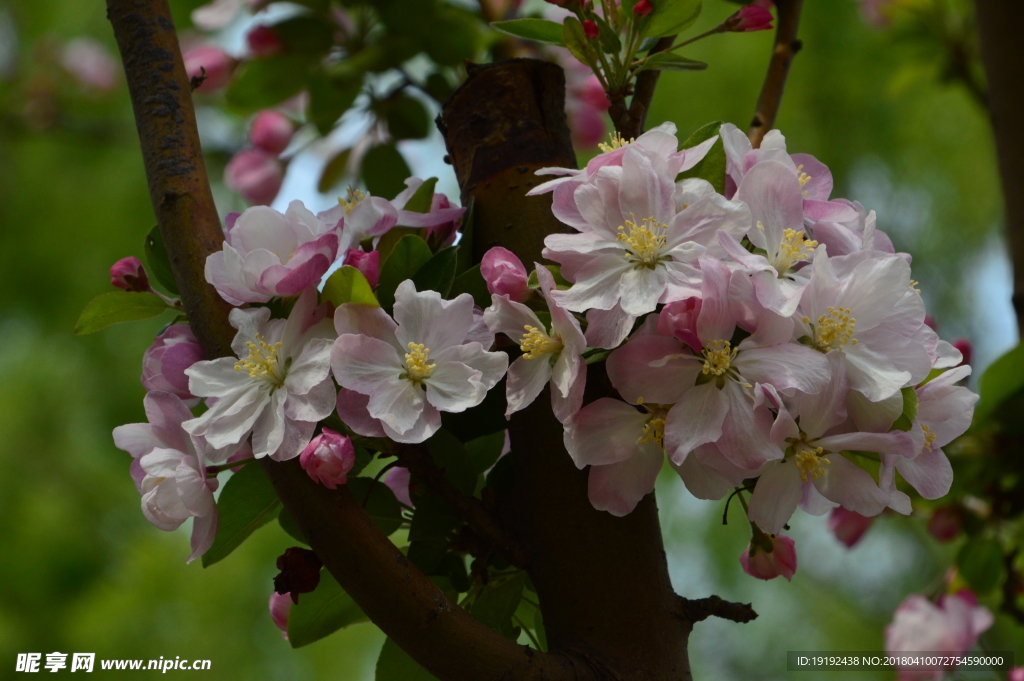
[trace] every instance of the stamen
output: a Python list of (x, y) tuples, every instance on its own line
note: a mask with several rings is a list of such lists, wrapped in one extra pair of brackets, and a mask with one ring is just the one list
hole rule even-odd
[(283, 385), (285, 376), (279, 365), (278, 352), (282, 346), (281, 341), (270, 345), (261, 334), (255, 334), (256, 342), (247, 342), (249, 353), (245, 359), (239, 359), (234, 366), (236, 372), (246, 371), (251, 378), (268, 382), (277, 387)]
[[(856, 320), (850, 316), (851, 312), (850, 308), (840, 308), (828, 307), (828, 315), (822, 315), (818, 318), (817, 323), (813, 328), (813, 346), (822, 353), (827, 353), (832, 350), (842, 350), (846, 344), (856, 345), (858, 341), (852, 337), (855, 329)], [(810, 322), (805, 316), (805, 323)]]
[(806, 238), (805, 232), (802, 230), (784, 229), (783, 237), (776, 260), (774, 265), (781, 276), (798, 262), (809, 259), (813, 254), (818, 242)]
[[(802, 164), (797, 167), (797, 178), (799, 183), (802, 188), (813, 178), (807, 174), (803, 172), (804, 165)], [(809, 191), (805, 190), (802, 193), (805, 199), (809, 197)]]
[(919, 294), (921, 293), (921, 291), (919, 287), (920, 283), (918, 281), (911, 279), (910, 282), (910, 289)]
[(533, 326), (525, 325), (524, 329), (528, 332), (520, 338), (520, 348), (525, 354), (522, 356), (526, 359), (534, 359), (547, 354), (555, 354), (561, 351), (563, 347), (562, 339), (549, 337), (544, 331)]
[(338, 201), (346, 216), (350, 216), (354, 208), (368, 196), (360, 190), (349, 187), (347, 190), (348, 199), (343, 198), (339, 198)]
[(428, 364), (430, 350), (425, 348), (424, 344), (417, 344), (410, 341), (407, 346), (410, 350), (405, 356), (407, 371), (406, 377), (415, 382), (418, 382), (430, 377), (432, 371), (436, 368), (436, 364)]
[(638, 444), (643, 444), (651, 442), (655, 442), (660, 448), (664, 448), (664, 440), (665, 418), (662, 416), (656, 416), (644, 424), (641, 434), (637, 441)]
[(624, 225), (619, 227), (617, 239), (625, 243), (627, 250), (625, 257), (640, 265), (653, 269), (661, 259), (661, 250), (667, 242), (667, 233), (668, 225), (657, 221), (654, 217), (644, 218), (639, 226), (632, 220), (627, 220)]
[(702, 353), (705, 359), (702, 371), (703, 374), (712, 374), (715, 376), (720, 376), (726, 373), (731, 367), (731, 362), (738, 356), (739, 349), (732, 349), (730, 341), (720, 340), (715, 340), (706, 344)]
[(937, 434), (931, 430), (931, 428), (926, 424), (921, 424), (921, 427), (924, 434), (924, 438), (925, 442), (923, 450), (930, 450), (937, 436)]
[(609, 143), (599, 143), (598, 146), (602, 153), (608, 153), (623, 147), (635, 141), (632, 137), (628, 141), (620, 135), (617, 131), (613, 131), (609, 137)]
[(824, 450), (821, 446), (814, 449), (803, 449), (796, 454), (794, 462), (800, 472), (802, 481), (807, 483), (809, 479), (817, 479), (825, 475), (826, 471), (824, 467), (830, 465), (830, 461), (823, 456)]

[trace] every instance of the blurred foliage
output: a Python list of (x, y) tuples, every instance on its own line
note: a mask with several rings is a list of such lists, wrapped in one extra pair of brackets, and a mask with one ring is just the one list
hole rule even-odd
[[(204, 570), (198, 561), (186, 567), (187, 530), (162, 534), (144, 521), (127, 469), (130, 457), (114, 448), (109, 433), (118, 424), (143, 420), (138, 362), (162, 321), (151, 320), (75, 338), (71, 330), (86, 301), (109, 290), (105, 269), (121, 256), (140, 254), (153, 219), (123, 78), (108, 94), (82, 88), (59, 63), (63, 45), (77, 36), (92, 36), (116, 54), (101, 2), (35, 0), (0, 4), (0, 337), (0, 522), (3, 550), (0, 566), (0, 675), (7, 676), (17, 652), (96, 652), (100, 658), (209, 657), (218, 679), (371, 679), (384, 636), (370, 624), (353, 625), (298, 651), (288, 647), (266, 613), (276, 556), (294, 541), (274, 522), (260, 529), (226, 560)], [(814, 154), (833, 169), (837, 195), (858, 199), (879, 211), (880, 227), (891, 232), (898, 249), (910, 251), (926, 296), (943, 329), (969, 330), (967, 280), (998, 221), (999, 193), (989, 129), (983, 111), (958, 81), (942, 82), (942, 55), (864, 24), (853, 0), (807, 2), (800, 32), (805, 47), (794, 63), (778, 123), (794, 150)], [(721, 505), (692, 500), (673, 475), (664, 475), (659, 490), (670, 563), (679, 593), (752, 601), (762, 617), (747, 626), (712, 620), (697, 626), (691, 644), (695, 678), (784, 679), (785, 650), (878, 650), (894, 605), (908, 592), (933, 589), (965, 541), (940, 546), (925, 535), (923, 518), (882, 518), (858, 547), (848, 552), (825, 531), (823, 520), (803, 515), (793, 522), (801, 563), (793, 582), (758, 583), (740, 571), (737, 558), (749, 536), (736, 508), (729, 526), (721, 527)], [(648, 122), (675, 121), (683, 138), (713, 119), (745, 124), (753, 110), (773, 37), (766, 33), (716, 36), (694, 45), (687, 55), (711, 64), (705, 73), (664, 73)], [(478, 55), (489, 35), (448, 39), (471, 19), (471, 10), (434, 0), (427, 18), (440, 24), (425, 32), (420, 14), (381, 11), (392, 33), (421, 41), (407, 49), (428, 51), (446, 80), (421, 83), (438, 97), (456, 81), (462, 58)], [(386, 90), (369, 104), (396, 137), (420, 137), (423, 117), (405, 93)], [(347, 60), (337, 58), (330, 68), (310, 68), (309, 88), (333, 88), (323, 121), (346, 95)], [(984, 640), (990, 649), (1022, 649), (1020, 630), (1001, 618)], [(735, 5), (709, 0), (694, 32), (708, 29), (734, 11)], [(399, 62), (407, 46), (381, 46), (382, 61), (361, 68), (371, 72)], [(171, 0), (180, 26), (199, 1)], [(233, 97), (239, 111), (254, 107), (236, 83)], [(847, 673), (849, 680), (889, 678), (884, 673)], [(379, 36), (364, 36), (368, 51)]]

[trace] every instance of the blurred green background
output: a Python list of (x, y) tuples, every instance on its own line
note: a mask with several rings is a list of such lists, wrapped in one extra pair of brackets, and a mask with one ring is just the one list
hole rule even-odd
[[(88, 35), (115, 51), (102, 0), (0, 0), (0, 367), (0, 678), (12, 677), (17, 652), (95, 652), (99, 658), (209, 658), (216, 679), (370, 680), (383, 635), (370, 624), (354, 626), (293, 652), (266, 614), (276, 556), (293, 542), (272, 522), (227, 559), (205, 571), (198, 563), (186, 566), (188, 527), (164, 534), (145, 522), (128, 471), (129, 455), (114, 448), (109, 432), (119, 424), (143, 420), (140, 357), (165, 319), (122, 325), (82, 338), (71, 334), (77, 315), (89, 299), (110, 289), (106, 269), (121, 256), (142, 255), (142, 239), (154, 222), (123, 77), (109, 92), (84, 89), (59, 65), (64, 44)], [(998, 233), (1000, 199), (990, 132), (984, 113), (959, 85), (939, 83), (928, 49), (902, 44), (862, 21), (854, 0), (807, 1), (801, 31), (804, 47), (794, 64), (778, 122), (793, 151), (813, 153), (833, 169), (837, 192), (874, 208), (899, 249), (914, 253), (914, 269), (943, 337), (969, 336), (981, 367), (1016, 341), (1009, 303), (1009, 270)], [(924, 519), (880, 518), (861, 544), (849, 552), (826, 531), (824, 520), (798, 514), (792, 526), (801, 564), (793, 581), (758, 582), (742, 573), (737, 559), (749, 536), (739, 513), (723, 528), (720, 503), (698, 502), (668, 473), (658, 484), (667, 549), (677, 590), (687, 596), (719, 595), (752, 603), (762, 616), (747, 626), (713, 620), (698, 625), (690, 642), (695, 679), (785, 679), (785, 650), (878, 650), (892, 611), (907, 593), (933, 586), (958, 545), (939, 547), (923, 532)], [(682, 138), (711, 119), (749, 123), (773, 38), (765, 33), (712, 36), (685, 53), (712, 65), (706, 72), (664, 74), (648, 123), (676, 122)], [(334, 197), (316, 197), (316, 153), (294, 164), (279, 204), (297, 196), (327, 206)], [(437, 136), (408, 150), (414, 170), (427, 175), (445, 171)], [(1002, 619), (985, 641), (990, 649), (1022, 648), (1019, 634)], [(736, 6), (709, 0), (696, 32), (714, 26)], [(846, 673), (842, 679), (885, 679), (892, 674)], [(152, 676), (156, 672), (108, 672), (109, 676)], [(235, 202), (221, 188), (217, 194), (224, 207)], [(236, 121), (228, 136), (244, 131), (244, 121)]]

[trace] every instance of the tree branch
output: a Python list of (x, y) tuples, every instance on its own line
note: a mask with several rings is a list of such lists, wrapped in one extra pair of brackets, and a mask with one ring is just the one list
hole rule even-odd
[[(618, 132), (628, 139), (634, 139), (644, 132), (646, 117), (649, 110), (660, 74), (660, 70), (648, 70), (640, 73), (636, 80), (626, 123), (630, 126), (629, 132), (625, 132), (616, 125)], [(671, 48), (677, 36), (673, 35), (661, 38), (647, 53), (652, 54)]]
[(678, 613), (686, 621), (693, 623), (701, 621), (710, 616), (714, 616), (740, 623), (747, 623), (757, 618), (758, 614), (753, 609), (751, 605), (726, 601), (717, 596), (711, 596), (706, 598), (696, 599), (689, 599), (682, 597), (678, 597)]
[(772, 129), (777, 115), (791, 62), (802, 46), (797, 37), (800, 16), (803, 0), (776, 0), (777, 14), (777, 25), (775, 41), (767, 73), (748, 135), (754, 148), (758, 148), (765, 134)]
[(1018, 0), (976, 0), (977, 20), (980, 34), (982, 58), (988, 81), (988, 101), (998, 156), (1005, 208), (1005, 227), (1014, 273), (1014, 290), (1013, 301), (1019, 333), (1024, 338), (1024, 127), (1019, 123), (1024, 107), (1024, 90), (1021, 86), (1021, 75), (1024, 71), (1024, 52), (1021, 48), (1019, 27), (1024, 19), (1024, 4)]

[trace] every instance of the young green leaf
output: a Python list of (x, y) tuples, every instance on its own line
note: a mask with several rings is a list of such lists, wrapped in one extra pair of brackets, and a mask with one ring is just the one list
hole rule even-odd
[[(688, 178), (696, 178), (703, 179), (711, 183), (716, 192), (724, 194), (725, 186), (726, 158), (723, 141), (718, 139), (702, 160), (688, 170), (683, 172), (677, 177), (677, 181)], [(691, 135), (680, 147), (684, 149), (692, 148), (712, 137), (718, 135), (722, 124), (722, 121), (715, 121), (701, 127)]]
[(484, 591), (473, 604), (471, 611), (472, 615), (486, 626), (508, 638), (513, 638), (516, 630), (512, 622), (512, 616), (515, 612), (521, 600), (526, 577), (525, 573), (520, 573), (497, 586)]
[(429, 213), (438, 178), (432, 177), (423, 181), (423, 182), (406, 204), (404, 210), (412, 212), (425, 213)]
[(975, 422), (980, 422), (990, 417), (1002, 404), (1015, 395), (1024, 390), (1024, 343), (1023, 342), (994, 361), (981, 376), (979, 384), (980, 399), (975, 410)]
[(75, 325), (74, 332), (79, 335), (90, 334), (117, 323), (142, 320), (157, 316), (169, 308), (165, 301), (152, 293), (119, 291), (115, 291), (95, 297), (87, 304)]
[(419, 269), (413, 278), (417, 291), (432, 290), (437, 291), (444, 299), (448, 296), (454, 280), (456, 267), (458, 246), (451, 246), (440, 251)]
[[(474, 303), (484, 309), (492, 304), (491, 295), (481, 274), (479, 263), (457, 276), (453, 282), (449, 295), (453, 298), (462, 293), (469, 293), (474, 299)], [(460, 253), (464, 246), (460, 244)]]
[(460, 491), (465, 494), (471, 495), (475, 488), (478, 472), (473, 461), (469, 456), (463, 444), (453, 434), (442, 428), (426, 441), (427, 448), (437, 466), (443, 470), (447, 479)]
[(297, 541), (308, 546), (309, 544), (308, 540), (301, 531), (293, 518), (286, 508), (281, 508), (278, 517), (278, 522), (280, 526), (286, 533)]
[(1003, 573), (1003, 556), (999, 545), (995, 540), (981, 537), (974, 537), (963, 546), (957, 556), (956, 561), (961, 575), (978, 595), (983, 595), (995, 588), (1001, 580)]
[(390, 489), (381, 481), (374, 482), (372, 478), (349, 477), (346, 486), (359, 504), (366, 500), (365, 510), (372, 520), (385, 535), (390, 535), (401, 525), (404, 520), (401, 514), (401, 506)]
[(497, 432), (468, 441), (465, 445), (465, 450), (478, 472), (482, 473), (493, 466), (500, 456), (505, 442), (505, 432)]
[(574, 17), (571, 16), (566, 18), (563, 27), (563, 34), (565, 45), (576, 58), (585, 64), (592, 65), (595, 63), (597, 57), (596, 52), (586, 36), (582, 23)]
[(361, 75), (344, 77), (331, 76), (322, 71), (315, 71), (309, 79), (308, 88), (309, 97), (307, 108), (307, 118), (316, 125), (318, 132), (322, 135), (326, 135), (331, 131), (338, 120), (351, 106), (362, 90), (363, 80)]
[(562, 24), (538, 18), (525, 18), (506, 21), (492, 22), (490, 26), (499, 31), (517, 37), (535, 41), (564, 47), (565, 43)]
[(375, 146), (370, 149), (363, 158), (362, 167), (362, 176), (367, 188), (372, 195), (386, 197), (393, 197), (405, 189), (404, 181), (412, 174), (402, 155), (392, 143)]
[(417, 663), (394, 642), (392, 638), (387, 638), (381, 650), (377, 663), (375, 673), (375, 681), (439, 681)]
[(427, 136), (430, 130), (430, 117), (423, 105), (420, 101), (410, 96), (402, 94), (384, 103), (384, 116), (387, 122), (389, 134), (396, 140), (411, 139), (421, 139)]
[(919, 402), (917, 394), (913, 387), (906, 387), (901, 389), (901, 393), (903, 398), (903, 410), (901, 414), (892, 425), (891, 430), (897, 430), (905, 432), (910, 432), (917, 415)]
[(147, 235), (144, 242), (144, 251), (150, 271), (165, 290), (174, 295), (179, 295), (167, 253), (158, 226), (154, 226)]
[(299, 602), (292, 607), (288, 619), (288, 638), (292, 648), (299, 648), (321, 639), (344, 627), (368, 620), (364, 613), (327, 570), (322, 570), (319, 584), (313, 592), (302, 595)]
[(324, 286), (321, 296), (321, 300), (328, 300), (337, 307), (347, 303), (355, 303), (375, 307), (380, 306), (365, 276), (357, 269), (351, 266), (343, 266), (330, 276)]
[(660, 52), (647, 60), (637, 71), (638, 72), (649, 70), (695, 71), (705, 70), (708, 66), (706, 63), (694, 60), (688, 59), (670, 52)]
[(281, 503), (268, 477), (257, 462), (245, 466), (228, 480), (223, 489), (218, 500), (219, 525), (213, 545), (202, 557), (202, 565), (207, 568), (225, 558), (256, 530), (277, 516), (281, 507)]
[(645, 37), (663, 37), (681, 33), (694, 24), (700, 15), (702, 8), (702, 0), (654, 0), (655, 8), (645, 32)]
[(423, 239), (414, 235), (408, 235), (401, 238), (395, 245), (390, 254), (381, 266), (379, 281), (377, 289), (377, 298), (381, 306), (388, 310), (394, 306), (394, 293), (398, 286), (407, 279), (412, 279), (416, 274), (433, 256), (429, 247)]
[(271, 107), (296, 95), (306, 87), (309, 73), (316, 61), (316, 57), (306, 54), (285, 54), (265, 58), (250, 60), (243, 65), (236, 74), (226, 92), (227, 103), (239, 111), (245, 113)]
[(322, 171), (317, 186), (318, 193), (326, 193), (340, 181), (344, 176), (347, 170), (351, 153), (351, 149), (345, 149), (334, 155), (325, 165)]

